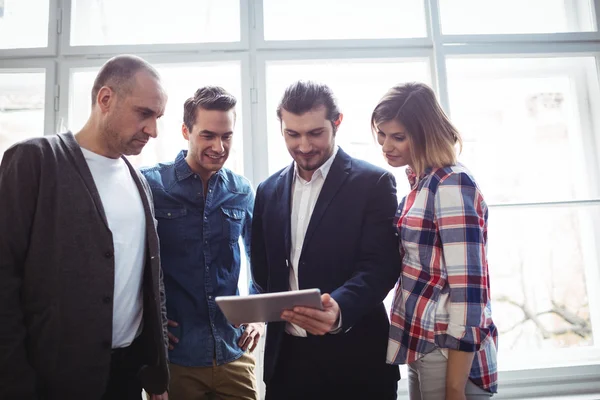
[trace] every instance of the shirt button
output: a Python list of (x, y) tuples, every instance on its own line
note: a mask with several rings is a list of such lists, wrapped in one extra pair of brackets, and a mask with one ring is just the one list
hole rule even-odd
[(207, 220), (207, 216), (206, 217), (205, 215), (204, 220)]
[(173, 215), (171, 213), (167, 213), (167, 216), (171, 217), (169, 216)]
[(108, 251), (106, 252), (104, 253), (106, 254), (104, 254), (106, 258), (111, 258), (113, 254), (111, 253), (113, 252)]
[(109, 304), (111, 302), (111, 298), (110, 296), (106, 296), (103, 298), (103, 302), (106, 304)]
[(206, 241), (205, 239), (204, 244), (207, 245), (208, 243), (207, 239)]
[(210, 188), (209, 193), (212, 193), (212, 189), (211, 190)]
[(199, 177), (196, 175), (194, 175), (194, 179), (197, 179)]
[(210, 299), (212, 299), (212, 296), (210, 295), (207, 297)]

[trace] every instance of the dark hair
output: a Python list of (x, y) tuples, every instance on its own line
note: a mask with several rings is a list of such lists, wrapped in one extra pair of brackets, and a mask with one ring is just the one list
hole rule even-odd
[[(187, 99), (184, 104), (184, 113), (183, 120), (185, 125), (191, 133), (196, 120), (197, 109), (201, 108), (207, 110), (229, 111), (235, 107), (237, 103), (236, 98), (221, 87), (215, 86), (206, 86), (201, 88), (200, 88), (195, 92), (194, 96)], [(234, 119), (236, 114), (234, 109)]]
[(92, 99), (92, 106), (96, 105), (96, 100), (99, 92), (102, 87), (106, 86), (110, 87), (113, 91), (120, 95), (126, 94), (131, 92), (133, 85), (133, 80), (137, 72), (144, 71), (148, 73), (157, 80), (160, 80), (160, 76), (154, 67), (141, 58), (133, 55), (119, 55), (108, 60), (101, 68), (95, 79), (91, 93)]
[(428, 167), (438, 168), (456, 164), (457, 159), (455, 147), (457, 143), (462, 151), (462, 140), (459, 132), (452, 123), (438, 102), (432, 89), (424, 83), (412, 82), (392, 87), (380, 100), (372, 113), (371, 127), (375, 135), (380, 124), (393, 120), (400, 123), (406, 128), (411, 150), (414, 172), (419, 176)]
[(334, 133), (338, 127), (335, 124), (341, 114), (335, 97), (332, 91), (327, 85), (311, 81), (304, 81), (300, 80), (287, 87), (281, 100), (277, 108), (277, 116), (281, 122), (282, 109), (296, 115), (300, 115), (325, 105), (326, 111), (326, 119), (332, 122)]

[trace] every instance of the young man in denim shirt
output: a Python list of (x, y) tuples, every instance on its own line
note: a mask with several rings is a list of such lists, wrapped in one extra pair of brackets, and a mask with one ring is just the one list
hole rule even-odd
[(234, 131), (236, 98), (219, 87), (202, 87), (185, 102), (182, 134), (189, 144), (187, 150), (182, 150), (173, 162), (163, 163), (142, 170), (150, 185), (154, 199), (166, 293), (170, 343), (169, 352), (171, 373), (170, 394), (173, 399), (183, 400), (203, 398), (210, 392), (219, 398), (259, 399), (254, 371), (255, 361), (251, 354), (264, 332), (263, 323), (237, 327), (230, 324), (215, 303), (215, 296), (236, 295), (240, 270), (240, 258), (239, 237), (243, 238), (247, 254), (250, 250), (250, 235), (254, 195), (248, 180), (222, 167), (228, 157)]

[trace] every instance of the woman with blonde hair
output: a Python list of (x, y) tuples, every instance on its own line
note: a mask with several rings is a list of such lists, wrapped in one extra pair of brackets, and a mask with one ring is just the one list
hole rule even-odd
[(395, 219), (402, 257), (401, 274), (392, 305), (387, 361), (392, 364), (408, 364), (410, 400), (425, 400), (486, 399), (497, 391), (497, 330), (491, 318), (490, 288), (487, 257), (487, 226), (488, 210), (482, 194), (471, 173), (457, 161), (456, 147), (462, 147), (461, 137), (440, 106), (431, 88), (421, 83), (408, 83), (391, 88), (378, 103), (372, 114), (371, 125), (388, 163), (395, 167), (406, 167), (411, 190), (399, 205)]

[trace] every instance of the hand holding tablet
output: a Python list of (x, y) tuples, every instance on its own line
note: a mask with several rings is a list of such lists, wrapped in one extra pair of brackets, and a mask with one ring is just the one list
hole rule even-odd
[(305, 290), (281, 292), (243, 296), (220, 296), (214, 299), (230, 323), (236, 325), (255, 322), (265, 322), (284, 321), (281, 317), (282, 312), (286, 310), (291, 310), (297, 306), (316, 308), (322, 311), (321, 294), (319, 289), (305, 289)]

